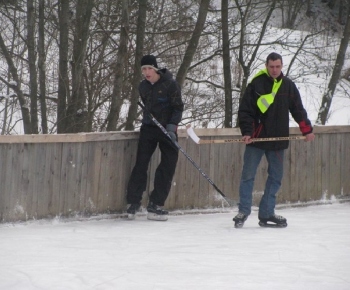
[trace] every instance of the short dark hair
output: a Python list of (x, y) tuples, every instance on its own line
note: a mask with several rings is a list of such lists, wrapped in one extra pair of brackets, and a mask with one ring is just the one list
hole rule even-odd
[(281, 60), (282, 65), (283, 63), (282, 56), (280, 54), (273, 52), (271, 53), (267, 56), (266, 63), (266, 65), (269, 61), (270, 60), (274, 61), (279, 60)]

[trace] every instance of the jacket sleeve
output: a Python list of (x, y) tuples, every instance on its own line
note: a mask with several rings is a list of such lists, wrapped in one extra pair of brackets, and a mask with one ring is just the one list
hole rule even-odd
[(172, 124), (177, 125), (179, 124), (182, 118), (182, 114), (184, 109), (184, 105), (182, 100), (181, 89), (179, 85), (176, 81), (174, 81), (169, 89), (169, 95), (171, 111), (171, 115), (168, 124)]
[(249, 136), (253, 136), (255, 128), (255, 124), (254, 120), (257, 113), (257, 107), (256, 102), (255, 89), (253, 83), (249, 83), (247, 87), (244, 94), (240, 104), (239, 106), (238, 115), (238, 121), (242, 136), (248, 135)]
[(292, 87), (291, 100), (289, 109), (292, 116), (294, 120), (298, 123), (300, 130), (303, 135), (308, 135), (306, 134), (312, 133), (313, 129), (311, 123), (311, 122), (308, 118), (307, 112), (303, 106), (301, 98), (299, 91), (296, 86), (292, 81)]

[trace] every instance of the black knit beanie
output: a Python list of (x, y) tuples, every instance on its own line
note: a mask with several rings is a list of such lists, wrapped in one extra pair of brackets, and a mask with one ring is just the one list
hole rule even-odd
[(156, 57), (152, 55), (146, 55), (142, 57), (141, 62), (141, 70), (144, 67), (150, 67), (156, 70), (157, 72), (158, 68), (157, 61), (156, 62)]

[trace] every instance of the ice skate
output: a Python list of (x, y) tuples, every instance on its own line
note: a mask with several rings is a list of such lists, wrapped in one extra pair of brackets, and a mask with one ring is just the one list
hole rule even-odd
[(151, 202), (150, 202), (147, 207), (148, 215), (147, 214), (147, 219), (151, 220), (160, 221), (167, 221), (168, 219), (168, 211), (164, 210), (159, 206)]
[(136, 211), (137, 213), (140, 209), (140, 204), (130, 204), (130, 205), (127, 210), (128, 218), (128, 219), (132, 220), (135, 219)]
[(233, 220), (235, 223), (235, 228), (242, 228), (244, 224), (244, 223), (247, 219), (248, 216), (243, 214), (239, 212), (233, 219)]
[(287, 219), (282, 216), (274, 214), (268, 218), (263, 218), (259, 217), (259, 226), (264, 227), (282, 228), (287, 227)]

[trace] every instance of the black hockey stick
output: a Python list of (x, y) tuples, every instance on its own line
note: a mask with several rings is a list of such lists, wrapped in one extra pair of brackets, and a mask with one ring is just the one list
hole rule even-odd
[(194, 166), (201, 174), (215, 189), (225, 200), (230, 206), (236, 205), (234, 201), (227, 198), (225, 194), (220, 190), (208, 176), (196, 163), (183, 149), (177, 142), (173, 140), (167, 131), (154, 117), (146, 108), (144, 105), (139, 102), (138, 101), (138, 105), (149, 115), (151, 119), (162, 131), (170, 140), (176, 147), (179, 151), (181, 151), (184, 155)]

